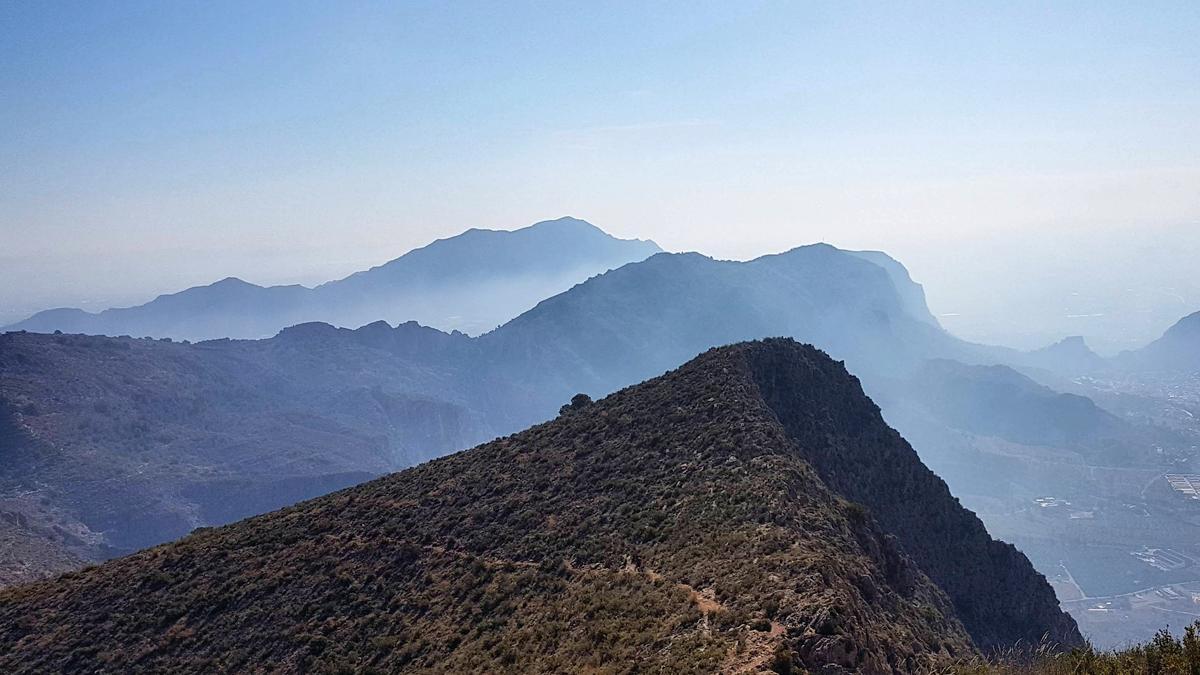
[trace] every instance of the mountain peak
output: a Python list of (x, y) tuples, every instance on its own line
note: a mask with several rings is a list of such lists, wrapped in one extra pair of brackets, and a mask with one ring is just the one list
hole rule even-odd
[(261, 288), (261, 287), (243, 280), (237, 277), (231, 276), (222, 279), (209, 285), (211, 287), (250, 287)]
[(564, 216), (559, 218), (541, 221), (514, 229), (498, 229), (486, 227), (471, 227), (458, 234), (438, 239), (426, 246), (413, 250), (418, 251), (431, 246), (443, 245), (447, 242), (453, 242), (461, 240), (470, 240), (482, 237), (491, 239), (530, 234), (543, 235), (547, 233), (597, 234), (607, 237), (612, 237), (600, 228), (587, 221), (569, 216)]
[(1069, 336), (1055, 343), (1039, 349), (1025, 353), (1020, 359), (1027, 365), (1069, 377), (1099, 371), (1108, 367), (1107, 359), (1093, 352), (1083, 336)]
[(8, 328), (41, 332), (63, 331), (107, 335), (131, 334), (197, 340), (225, 337), (257, 339), (274, 335), (285, 327), (308, 321), (320, 321), (344, 327), (356, 327), (381, 318), (394, 324), (411, 319), (445, 330), (461, 329), (477, 335), (493, 328), (550, 297), (594, 275), (650, 256), (662, 250), (651, 241), (617, 239), (582, 219), (566, 216), (514, 230), (474, 229), (430, 243), (383, 264), (310, 289), (299, 285), (262, 287), (231, 276), (212, 283), (162, 295), (140, 306), (108, 309), (96, 314), (66, 311), (41, 312)]
[(558, 218), (540, 221), (512, 230), (472, 227), (460, 234), (436, 240), (430, 246), (451, 242), (461, 239), (469, 239), (484, 236), (492, 239), (516, 236), (529, 236), (566, 235), (576, 237), (582, 236), (592, 238), (625, 242), (639, 242), (652, 245), (658, 250), (657, 246), (652, 240), (634, 239), (620, 239), (588, 221), (571, 216), (563, 216)]
[(1040, 353), (1056, 355), (1061, 357), (1078, 358), (1085, 358), (1091, 360), (1096, 360), (1101, 358), (1092, 350), (1083, 336), (1068, 336), (1059, 341), (1040, 350)]
[(532, 228), (538, 228), (557, 227), (595, 230), (603, 232), (601, 229), (588, 221), (570, 216), (560, 216), (562, 217), (537, 222), (527, 227)]
[[(892, 429), (842, 365), (816, 349), (784, 338), (714, 348), (674, 371), (619, 392), (526, 431), (359, 486), (40, 584), (0, 593), (0, 667), (60, 671), (92, 645), (108, 645), (101, 657), (105, 669), (181, 670), (202, 662), (245, 671), (267, 664), (292, 664), (297, 669), (443, 669), (449, 671), (574, 671), (589, 663), (618, 663), (650, 671), (836, 666), (864, 672), (915, 672), (982, 648), (1042, 637), (1078, 644), (1074, 623), (1059, 612), (1051, 589), (1015, 549), (993, 541)], [(488, 622), (463, 621), (483, 613)], [(589, 616), (589, 631), (575, 630)]]

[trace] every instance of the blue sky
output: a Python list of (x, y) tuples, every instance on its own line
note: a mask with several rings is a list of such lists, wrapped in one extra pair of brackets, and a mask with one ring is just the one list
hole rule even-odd
[(665, 248), (743, 258), (814, 241), (890, 250), (935, 286), (930, 297), (948, 307), (970, 300), (945, 289), (971, 270), (938, 263), (959, 247), (1021, 241), (1050, 230), (1068, 239), (1095, 231), (1188, 231), (1200, 218), (1200, 3), (842, 3), (352, 3), (16, 2), (0, 5), (0, 264), (0, 313), (39, 303), (131, 300), (230, 274), (261, 282), (317, 281), (393, 257), (417, 244), (473, 226), (511, 228), (567, 213), (584, 217), (619, 235), (656, 238)]

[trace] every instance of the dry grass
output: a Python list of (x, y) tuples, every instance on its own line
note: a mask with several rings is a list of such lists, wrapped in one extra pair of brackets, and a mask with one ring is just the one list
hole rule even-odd
[(974, 659), (962, 662), (938, 672), (950, 675), (1200, 675), (1200, 620), (1185, 628), (1183, 638), (1176, 638), (1164, 629), (1147, 643), (1120, 650), (1098, 650), (1090, 645), (1068, 651), (1057, 651), (1052, 644), (1044, 642), (1031, 649), (1023, 649), (1019, 646), (994, 655), (987, 659)]

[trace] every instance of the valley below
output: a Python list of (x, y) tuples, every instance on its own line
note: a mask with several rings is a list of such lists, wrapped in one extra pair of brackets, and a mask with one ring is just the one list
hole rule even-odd
[[(268, 339), (181, 340), (17, 331), (0, 335), (0, 584), (16, 586), (120, 557), (332, 493), (517, 432), (669, 371), (714, 347), (781, 335), (814, 345), (847, 369), (889, 423), (948, 488), (947, 499), (977, 514), (993, 546), (1024, 554), (1046, 580), (1045, 597), (1057, 600), (1095, 647), (1108, 649), (1145, 641), (1165, 626), (1177, 631), (1200, 616), (1200, 378), (1187, 365), (1197, 319), (1190, 316), (1146, 349), (1110, 360), (1094, 355), (1078, 337), (1032, 353), (969, 343), (946, 332), (929, 312), (922, 288), (900, 263), (882, 253), (841, 250), (821, 243), (738, 263), (696, 254), (657, 254), (583, 280), (480, 336), (379, 320), (351, 330), (313, 321), (286, 327)], [(990, 645), (987, 625), (969, 620), (976, 604), (995, 602), (994, 592), (971, 590), (1007, 580), (958, 580), (930, 547), (921, 566), (959, 602), (979, 647)], [(881, 460), (869, 454), (845, 459), (829, 484), (854, 502), (869, 505), (882, 498), (866, 469)], [(555, 221), (535, 228), (541, 237), (563, 228), (592, 238), (593, 230)], [(924, 528), (936, 510), (895, 527)]]
[(11, 2), (0, 4), (0, 564), (0, 675), (217, 674), (348, 675), (1200, 675), (1200, 153), (1200, 0), (1144, 3), (565, 3), (265, 3)]
[(1175, 633), (1200, 618), (1200, 377), (1143, 377), (1079, 378), (1075, 385), (1130, 422), (1170, 429), (1177, 434), (1177, 445), (1129, 448), (1131, 456), (1139, 458), (1128, 466), (1094, 464), (1069, 450), (1022, 447), (996, 439), (969, 439), (981, 458), (1023, 469), (990, 474), (949, 459), (942, 464), (926, 449), (926, 461), (944, 476), (964, 505), (977, 513), (993, 536), (1015, 544), (1049, 580), (1064, 607), (1077, 621), (1083, 634), (1099, 648), (1122, 648), (1149, 640), (1158, 631), (1169, 626)]

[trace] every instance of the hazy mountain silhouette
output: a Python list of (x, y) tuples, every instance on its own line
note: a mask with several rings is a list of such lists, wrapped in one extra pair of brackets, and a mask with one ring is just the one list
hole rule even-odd
[(112, 670), (323, 670), (567, 672), (610, 665), (676, 672), (838, 666), (862, 672), (924, 672), (981, 648), (1006, 647), (1048, 638), (1071, 645), (1082, 642), (1073, 621), (1059, 610), (1051, 588), (1015, 548), (993, 540), (896, 433), (843, 367), (816, 350), (785, 339), (717, 349), (668, 374), (592, 404), (580, 399), (553, 422), (380, 480), (45, 583), (0, 593), (0, 662), (10, 672), (72, 669), (86, 663)]
[(196, 340), (225, 337), (238, 338), (267, 338), (287, 326), (312, 320), (353, 328), (379, 319), (396, 323), (412, 320), (434, 327), (480, 333), (507, 321), (546, 297), (562, 291), (591, 276), (652, 255), (661, 250), (651, 241), (616, 239), (585, 221), (566, 217), (513, 231), (471, 230), (412, 251), (388, 263), (311, 289), (300, 286), (262, 287), (233, 278), (163, 296), (141, 306), (91, 313), (76, 309), (50, 309), (11, 326), (9, 330), (162, 337)]
[[(354, 332), (355, 339), (339, 339), (335, 327), (306, 323), (265, 341), (221, 341), (193, 344), (106, 337), (10, 333), (0, 336), (0, 495), (0, 520), (10, 520), (13, 540), (39, 551), (32, 560), (0, 560), (0, 584), (21, 581), (62, 568), (54, 556), (93, 561), (176, 538), (198, 526), (224, 523), (321, 494), (491, 438), (510, 427), (495, 428), (466, 398), (456, 364), (466, 360), (448, 352), (472, 349), (470, 339), (408, 324), (393, 328), (377, 323)], [(502, 396), (502, 382), (486, 388)]]
[(1100, 371), (1109, 367), (1109, 361), (1093, 351), (1082, 336), (1071, 336), (1047, 347), (1026, 353), (1021, 360), (1023, 364), (1055, 373), (1072, 376)]
[(1200, 371), (1200, 312), (1196, 312), (1180, 320), (1165, 332), (1160, 338), (1140, 349), (1121, 353), (1114, 361), (1117, 366), (1127, 369), (1159, 371), (1182, 374)]
[(940, 324), (930, 311), (928, 307), (923, 286), (913, 281), (906, 267), (882, 251), (845, 251), (851, 255), (864, 259), (884, 269), (888, 274), (898, 294), (903, 308), (912, 317), (929, 324), (940, 328)]
[(645, 261), (615, 270), (549, 299), (500, 328), (478, 339), (504, 378), (515, 380), (534, 367), (548, 376), (529, 396), (543, 398), (537, 409), (547, 411), (572, 390), (603, 394), (674, 366), (710, 347), (764, 336), (785, 335), (816, 344), (838, 358), (846, 359), (855, 372), (906, 372), (928, 357), (970, 353), (975, 347), (957, 340), (922, 317), (912, 317), (886, 269), (823, 243), (743, 262), (717, 261), (699, 254), (658, 254)]
[[(876, 391), (887, 382), (906, 382), (930, 358), (985, 359), (993, 352), (955, 339), (930, 322), (927, 310), (915, 318), (895, 284), (898, 276), (856, 254), (817, 244), (747, 262), (718, 261), (696, 254), (662, 254), (608, 272), (549, 299), (501, 327), (476, 339), (407, 323), (394, 328), (380, 321), (352, 331), (317, 323), (300, 324), (262, 341), (221, 340), (190, 345), (150, 340), (10, 333), (0, 340), (0, 403), (9, 411), (15, 428), (49, 447), (19, 444), (0, 473), (9, 489), (25, 496), (0, 508), (44, 523), (26, 534), (62, 542), (71, 556), (94, 559), (183, 535), (193, 527), (223, 523), (293, 499), (317, 495), (334, 481), (350, 481), (402, 467), (549, 419), (578, 391), (600, 396), (676, 366), (708, 348), (767, 335), (785, 335), (812, 342), (843, 360)], [(996, 423), (1019, 429), (1030, 410), (1010, 405)], [(281, 496), (272, 503), (230, 497), (237, 493)], [(56, 527), (76, 533), (71, 541), (58, 537)], [(46, 571), (22, 567), (25, 577)]]
[(1200, 370), (1200, 311), (1179, 320), (1160, 337), (1143, 347), (1122, 352), (1112, 357), (1104, 357), (1092, 351), (1082, 336), (1069, 337), (1042, 349), (1026, 352), (1013, 352), (1003, 361), (1035, 373), (1039, 380), (1052, 385), (1069, 382), (1073, 377), (1098, 375), (1104, 377), (1119, 375), (1130, 375), (1151, 377), (1187, 375)]
[(1136, 432), (1129, 424), (1100, 408), (1088, 397), (1054, 391), (1004, 365), (971, 366), (947, 360), (929, 360), (906, 384), (903, 391), (910, 401), (920, 404), (949, 426), (976, 434), (1001, 438), (1025, 445), (1070, 448), (1094, 460), (1120, 463), (1119, 451)]

